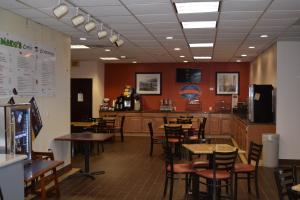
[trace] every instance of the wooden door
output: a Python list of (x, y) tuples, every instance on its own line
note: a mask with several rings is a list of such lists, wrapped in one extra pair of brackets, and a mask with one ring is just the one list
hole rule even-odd
[(92, 117), (92, 79), (73, 79), (72, 77), (71, 82), (71, 121), (85, 121)]

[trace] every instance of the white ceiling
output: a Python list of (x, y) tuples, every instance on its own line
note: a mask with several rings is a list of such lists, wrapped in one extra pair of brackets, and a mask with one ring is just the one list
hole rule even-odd
[[(71, 36), (73, 44), (82, 44), (89, 45), (93, 48), (86, 50), (72, 50), (72, 60), (97, 60), (101, 57), (110, 56), (119, 57), (124, 54), (127, 58), (116, 61), (105, 61), (109, 62), (131, 62), (135, 60), (140, 63), (175, 62), (182, 62), (186, 60), (194, 63), (193, 56), (213, 56), (211, 61), (226, 62), (239, 60), (250, 61), (276, 41), (281, 40), (300, 40), (300, 0), (221, 0), (219, 12), (213, 13), (189, 14), (177, 14), (173, 2), (189, 2), (185, 0), (71, 0), (61, 0), (70, 6), (69, 13), (59, 21), (52, 15), (52, 10), (57, 4), (59, 0), (0, 0), (0, 7), (8, 10)], [(111, 44), (107, 38), (101, 40), (97, 39), (96, 31), (87, 34), (82, 27), (74, 28), (70, 22), (76, 11), (75, 7), (79, 7), (99, 22), (103, 22), (108, 30), (112, 29), (122, 37), (126, 44), (118, 48)], [(209, 21), (217, 19), (217, 29), (182, 29), (180, 22), (185, 21)], [(197, 43), (199, 42), (214, 42), (214, 48), (189, 48), (188, 43)], [(268, 34), (269, 38), (260, 38), (260, 34)], [(173, 36), (174, 40), (166, 40), (166, 36)], [(88, 41), (80, 41), (79, 37), (86, 37)], [(174, 47), (180, 47), (181, 51), (174, 51)], [(104, 48), (111, 48), (111, 52), (105, 52)], [(217, 1), (215, 0), (189, 0), (194, 1)], [(241, 58), (241, 54), (247, 54), (247, 58)], [(249, 49), (248, 46), (255, 46), (255, 49)], [(180, 58), (179, 55), (185, 55), (185, 58)]]

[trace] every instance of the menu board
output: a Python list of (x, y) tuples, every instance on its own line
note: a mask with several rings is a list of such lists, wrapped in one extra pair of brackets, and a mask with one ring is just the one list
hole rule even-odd
[(54, 50), (39, 44), (37, 44), (7, 33), (0, 32), (0, 97), (6, 97), (14, 95), (21, 96), (55, 96), (55, 65), (56, 59)]

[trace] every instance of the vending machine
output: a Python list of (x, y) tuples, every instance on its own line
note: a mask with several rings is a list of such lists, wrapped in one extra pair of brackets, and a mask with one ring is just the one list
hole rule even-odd
[(29, 157), (26, 158), (31, 159), (31, 121), (30, 110), (31, 104), (17, 104), (9, 105), (11, 104), (4, 105), (0, 105), (0, 153), (11, 154), (24, 154)]

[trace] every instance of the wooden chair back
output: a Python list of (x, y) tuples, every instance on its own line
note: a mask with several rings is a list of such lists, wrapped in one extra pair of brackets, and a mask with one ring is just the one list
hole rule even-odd
[(251, 164), (253, 160), (255, 163), (256, 171), (259, 165), (259, 161), (262, 153), (263, 145), (260, 145), (255, 143), (251, 141), (250, 144), (250, 146), (248, 156), (248, 164)]
[(183, 140), (183, 136), (184, 136), (182, 128), (182, 126), (167, 126), (165, 125), (164, 127), (165, 131), (165, 135), (167, 143), (171, 140), (174, 139), (178, 140), (178, 143), (181, 143)]
[(282, 200), (288, 195), (288, 190), (291, 189), (292, 186), (297, 184), (297, 179), (296, 166), (290, 166), (292, 167), (280, 168), (276, 169), (274, 172), (275, 181), (277, 186), (278, 191), (279, 199)]
[(213, 171), (214, 179), (216, 176), (216, 172), (219, 170), (224, 170), (230, 172), (232, 175), (234, 171), (234, 167), (235, 163), (238, 153), (238, 149), (234, 150), (236, 151), (230, 152), (218, 152), (214, 151), (212, 157), (213, 155)]

